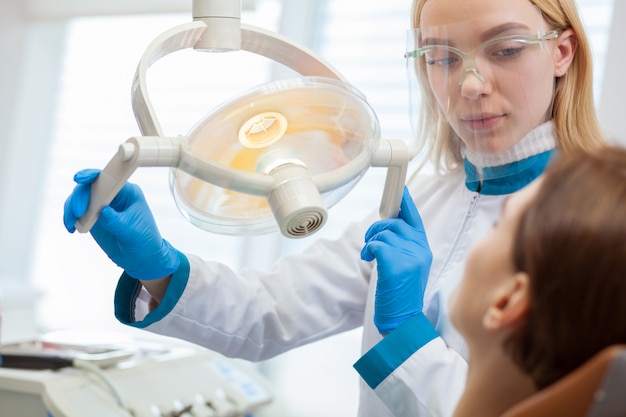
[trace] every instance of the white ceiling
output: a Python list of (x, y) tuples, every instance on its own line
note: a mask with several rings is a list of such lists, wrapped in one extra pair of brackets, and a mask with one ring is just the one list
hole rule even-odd
[[(26, 12), (29, 19), (41, 20), (54, 19), (63, 19), (68, 17), (102, 15), (128, 14), (145, 13), (168, 13), (191, 12), (192, 8), (192, 0), (26, 0)], [(254, 7), (255, 0), (242, 0), (242, 8), (245, 9)]]

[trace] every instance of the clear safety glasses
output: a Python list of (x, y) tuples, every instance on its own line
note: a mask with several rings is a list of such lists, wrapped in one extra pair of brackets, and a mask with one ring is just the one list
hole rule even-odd
[(428, 38), (421, 41), (422, 47), (405, 53), (405, 58), (423, 58), (429, 75), (435, 77), (454, 77), (459, 74), (458, 86), (462, 84), (466, 76), (471, 73), (477, 77), (481, 82), (486, 82), (485, 78), (478, 69), (477, 56), (482, 64), (495, 68), (501, 68), (515, 65), (529, 56), (528, 47), (548, 40), (555, 39), (560, 35), (561, 30), (556, 29), (547, 32), (530, 35), (519, 34), (500, 37), (483, 42), (473, 52), (467, 52), (445, 43), (450, 41), (446, 39), (434, 39)]

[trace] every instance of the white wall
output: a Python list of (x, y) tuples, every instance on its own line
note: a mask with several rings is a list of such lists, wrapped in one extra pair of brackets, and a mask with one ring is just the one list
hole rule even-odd
[[(12, 0), (0, 3), (0, 69), (0, 156), (0, 305), (5, 312), (3, 335), (8, 333), (16, 337), (24, 337), (35, 331), (32, 315), (32, 307), (35, 295), (28, 280), (32, 254), (34, 225), (33, 221), (37, 216), (41, 192), (42, 175), (50, 139), (52, 109), (54, 105), (62, 46), (64, 26), (62, 22), (30, 22), (20, 1)], [(12, 318), (14, 314), (21, 319), (18, 326)]]
[(624, 24), (626, 17), (626, 0), (614, 0), (614, 7), (604, 69), (603, 79), (598, 110), (599, 119), (609, 138), (626, 147), (626, 107), (624, 103), (626, 99), (626, 43), (626, 28)]

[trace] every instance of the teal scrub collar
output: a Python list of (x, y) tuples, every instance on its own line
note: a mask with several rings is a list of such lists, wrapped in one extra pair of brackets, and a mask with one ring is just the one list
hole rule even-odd
[(543, 172), (553, 156), (554, 150), (549, 150), (525, 159), (507, 164), (493, 167), (487, 167), (483, 168), (483, 179), (481, 182), (476, 169), (467, 159), (464, 159), (464, 167), (466, 175), (466, 187), (471, 191), (486, 195), (500, 195), (509, 194), (517, 191), (527, 185), (539, 176)]

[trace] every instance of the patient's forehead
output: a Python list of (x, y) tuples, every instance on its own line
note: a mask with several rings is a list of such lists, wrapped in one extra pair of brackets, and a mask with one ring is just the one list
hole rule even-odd
[(543, 178), (540, 177), (517, 192), (508, 196), (508, 197), (504, 199), (501, 213), (501, 217), (506, 218), (512, 217), (516, 218), (520, 216), (522, 212), (526, 210), (529, 205), (531, 205), (543, 182)]

